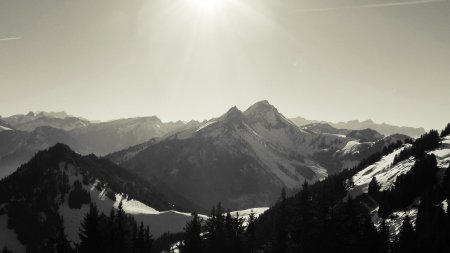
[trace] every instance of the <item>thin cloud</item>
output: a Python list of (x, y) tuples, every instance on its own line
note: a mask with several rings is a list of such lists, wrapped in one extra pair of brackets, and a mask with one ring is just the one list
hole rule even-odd
[(0, 41), (4, 41), (17, 40), (21, 39), (21, 37), (9, 37), (7, 38), (0, 38)]
[(382, 8), (392, 7), (405, 6), (415, 5), (430, 4), (446, 2), (449, 0), (415, 0), (417, 1), (397, 2), (385, 3), (373, 4), (359, 5), (345, 6), (335, 7), (323, 8), (301, 9), (294, 10), (293, 12), (322, 12), (338, 10), (360, 9)]

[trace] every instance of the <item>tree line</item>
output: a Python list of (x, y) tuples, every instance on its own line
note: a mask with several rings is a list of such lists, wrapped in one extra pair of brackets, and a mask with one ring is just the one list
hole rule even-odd
[(178, 246), (180, 253), (205, 253), (209, 252), (224, 253), (254, 253), (256, 249), (255, 246), (255, 231), (254, 226), (255, 216), (252, 211), (247, 221), (238, 215), (232, 216), (228, 210), (225, 214), (224, 210), (219, 203), (217, 206), (213, 208), (209, 216), (205, 221), (195, 213), (193, 215), (193, 219), (189, 222), (187, 224), (184, 230), (184, 237)]
[(80, 231), (79, 235), (80, 239), (80, 243), (76, 247), (76, 251), (80, 253), (100, 252), (111, 253), (121, 253), (125, 252), (136, 253), (148, 253), (151, 251), (153, 240), (148, 226), (144, 226), (142, 222), (138, 225), (132, 216), (128, 216), (124, 211), (122, 205), (121, 201), (116, 212), (113, 207), (108, 217), (104, 213), (99, 214), (97, 207), (93, 204), (90, 205), (90, 210), (86, 215), (80, 226)]

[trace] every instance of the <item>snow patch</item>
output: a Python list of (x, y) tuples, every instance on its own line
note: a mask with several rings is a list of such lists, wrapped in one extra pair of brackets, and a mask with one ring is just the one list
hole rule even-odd
[(254, 208), (236, 211), (230, 212), (230, 215), (234, 217), (240, 216), (238, 217), (244, 218), (244, 226), (247, 226), (251, 212), (253, 212), (253, 213), (256, 219), (258, 217), (269, 209), (269, 207), (262, 207), (258, 208)]
[(382, 191), (386, 190), (393, 186), (398, 175), (403, 174), (409, 171), (416, 161), (411, 157), (399, 163), (394, 166), (392, 166), (395, 156), (399, 154), (403, 149), (410, 147), (410, 143), (404, 146), (387, 155), (382, 157), (381, 160), (372, 165), (369, 166), (359, 172), (353, 176), (354, 187), (348, 192), (354, 197), (355, 197), (363, 193), (368, 193), (368, 186), (373, 177), (376, 177)]
[(5, 246), (10, 250), (16, 253), (20, 253), (25, 252), (25, 247), (21, 244), (17, 238), (15, 231), (7, 228), (8, 214), (3, 214), (5, 215), (0, 215), (0, 249), (3, 249)]
[(217, 122), (215, 121), (210, 121), (204, 124), (199, 127), (198, 128), (196, 131), (197, 132)]
[(438, 166), (441, 168), (448, 168), (448, 167), (450, 163), (450, 136), (448, 136), (441, 139), (441, 147), (428, 153), (433, 154), (436, 156), (438, 162)]
[(7, 127), (1, 126), (0, 124), (0, 132), (3, 131), (12, 131), (12, 129)]
[(442, 201), (442, 207), (445, 213), (448, 213), (448, 208), (449, 202), (447, 198), (446, 200)]
[(357, 146), (361, 143), (358, 141), (349, 141), (342, 150), (344, 155), (349, 154), (354, 154), (359, 153), (359, 149), (358, 151)]
[[(417, 213), (418, 215), (418, 209), (414, 208), (412, 208), (412, 209), (404, 211), (397, 211), (393, 213), (387, 218), (385, 220), (386, 225), (388, 226), (392, 235), (397, 235), (399, 234), (402, 227), (403, 222), (406, 216), (410, 216), (409, 217), (414, 228), (416, 224)], [(380, 217), (375, 223), (376, 227), (380, 227), (382, 220)]]
[[(115, 201), (106, 196), (107, 189), (103, 188), (100, 192), (95, 185), (100, 183), (97, 179), (93, 184), (83, 185), (83, 188), (89, 192), (91, 197), (91, 202), (95, 204), (100, 212), (109, 215), (112, 208), (117, 210), (120, 202), (122, 201), (123, 210), (129, 215), (132, 215), (138, 224), (142, 221), (144, 225), (148, 225), (153, 236), (157, 237), (166, 232), (181, 232), (188, 221), (191, 220), (191, 214), (171, 210), (160, 212), (153, 208), (148, 206), (141, 202), (133, 199), (127, 199), (122, 193), (115, 193)], [(85, 204), (79, 209), (73, 209), (69, 208), (66, 195), (65, 202), (59, 207), (59, 212), (63, 219), (67, 238), (74, 243), (79, 243), (79, 227), (89, 209), (89, 205)], [(68, 164), (66, 173), (69, 175), (69, 184), (72, 186), (75, 180), (82, 182), (82, 177), (75, 166)], [(59, 163), (61, 170), (64, 170), (65, 163)], [(200, 217), (207, 218), (207, 216), (199, 215)]]

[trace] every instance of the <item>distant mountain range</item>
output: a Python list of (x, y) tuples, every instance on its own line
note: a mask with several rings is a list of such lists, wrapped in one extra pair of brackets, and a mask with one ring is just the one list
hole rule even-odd
[(78, 152), (82, 154), (88, 154), (93, 153), (99, 155), (103, 155), (145, 142), (152, 138), (162, 137), (170, 133), (186, 126), (201, 124), (194, 121), (186, 123), (180, 122), (175, 122), (163, 123), (156, 117), (146, 117), (123, 119), (100, 123), (93, 123), (84, 119), (70, 116), (63, 112), (55, 113), (44, 113), (46, 112), (35, 113), (31, 112), (25, 115), (16, 115), (5, 118), (0, 118), (0, 178), (9, 174), (19, 166), (27, 161), (38, 151), (49, 147), (58, 143), (65, 143)]
[[(164, 138), (178, 132), (188, 131), (199, 127), (207, 122), (190, 121), (186, 123), (181, 121), (164, 123), (155, 116), (149, 117), (142, 117), (114, 120), (106, 122), (92, 122), (83, 118), (72, 116), (64, 112), (29, 112), (29, 113), (0, 118), (0, 177), (8, 175), (20, 165), (28, 160), (39, 150), (47, 148), (59, 142), (66, 143), (79, 153), (86, 154), (93, 153), (97, 155), (105, 155), (132, 147), (136, 150), (135, 145), (143, 144), (139, 147), (151, 140)], [(352, 136), (348, 130), (359, 130), (364, 127), (337, 127), (331, 124), (311, 125), (311, 121), (300, 118), (290, 120), (300, 126), (306, 131), (326, 134), (340, 134)], [(401, 129), (397, 131), (388, 131), (389, 134), (395, 132), (406, 133), (410, 136), (417, 136), (424, 130), (406, 130), (411, 128), (401, 128), (390, 125), (390, 129)], [(369, 123), (369, 128), (376, 130), (378, 125)], [(380, 136), (361, 140), (362, 142), (375, 140)], [(377, 131), (386, 135), (386, 131)], [(311, 126), (305, 126), (307, 122)], [(349, 163), (355, 164), (355, 161)], [(322, 128), (319, 132), (318, 128)]]
[(309, 120), (302, 117), (297, 117), (289, 119), (297, 125), (302, 127), (311, 124), (318, 123), (322, 123), (327, 124), (335, 128), (340, 129), (359, 130), (368, 129), (372, 129), (384, 135), (401, 134), (407, 135), (415, 138), (420, 136), (425, 133), (425, 128), (417, 128), (402, 126), (397, 126), (384, 123), (380, 124), (376, 123), (371, 120), (360, 121), (358, 120), (353, 120), (346, 122), (340, 122), (336, 123), (325, 121)]
[(164, 123), (155, 116), (123, 119), (99, 123), (92, 123), (84, 119), (73, 117), (62, 112), (57, 113), (31, 112), (25, 115), (16, 115), (2, 119), (8, 130), (0, 131), (0, 176), (6, 176), (32, 157), (34, 153), (58, 143), (65, 143), (81, 154), (90, 154), (105, 155), (114, 162), (145, 178), (154, 185), (169, 192), (174, 192), (202, 208), (207, 209), (220, 200), (228, 207), (235, 209), (269, 205), (275, 201), (281, 188), (296, 189), (305, 181), (313, 182), (339, 172), (343, 169), (353, 167), (363, 159), (389, 145), (410, 138), (400, 134), (385, 136), (372, 129), (354, 130), (336, 128), (328, 124), (318, 123), (299, 127), (279, 113), (277, 109), (267, 101), (261, 101), (242, 111), (234, 107), (221, 116), (201, 123), (196, 121)]
[(78, 128), (70, 131), (70, 134), (86, 147), (87, 153), (94, 153), (98, 155), (104, 155), (112, 152), (121, 150), (147, 141), (153, 138), (163, 137), (171, 133), (182, 129), (187, 126), (193, 125), (195, 126), (201, 124), (194, 121), (187, 123), (181, 121), (164, 123), (160, 119), (155, 116), (150, 117), (145, 117), (122, 119), (99, 123), (90, 125), (82, 128)]
[(71, 146), (71, 147), (79, 152), (85, 151), (84, 147), (66, 131), (46, 126), (41, 126), (29, 132), (9, 129), (4, 131), (0, 131), (0, 179), (10, 174), (18, 168), (22, 164), (28, 161), (37, 152), (59, 143), (64, 143)]
[(25, 115), (15, 115), (1, 119), (14, 129), (24, 131), (32, 131), (39, 127), (46, 126), (64, 130), (68, 131), (72, 130), (76, 128), (80, 128), (85, 127), (91, 124), (90, 121), (80, 118), (68, 115), (64, 112), (30, 112)]

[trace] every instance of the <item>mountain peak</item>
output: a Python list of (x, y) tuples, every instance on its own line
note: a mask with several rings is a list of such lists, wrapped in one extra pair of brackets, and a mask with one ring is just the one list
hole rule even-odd
[(359, 123), (368, 124), (375, 124), (375, 122), (373, 120), (369, 119), (362, 121)]
[(269, 100), (262, 100), (257, 102), (253, 105), (259, 105), (257, 104), (262, 105), (270, 105), (268, 106), (272, 105), (267, 101)]
[(278, 112), (277, 109), (266, 100), (262, 100), (262, 101), (257, 102), (248, 108), (245, 112), (246, 116), (247, 115), (260, 112), (274, 111)]
[(254, 104), (247, 109), (244, 114), (249, 122), (258, 122), (263, 123), (266, 127), (273, 128), (277, 128), (292, 124), (280, 113), (279, 113), (277, 109), (266, 100), (262, 100)]
[(66, 112), (62, 111), (56, 112), (36, 111), (35, 113), (34, 111), (34, 116), (41, 117), (59, 118), (62, 119), (69, 117), (69, 116)]
[(56, 143), (56, 144), (49, 148), (48, 150), (49, 152), (53, 152), (57, 151), (61, 152), (65, 154), (75, 154), (75, 153), (67, 144), (61, 143)]
[(226, 114), (235, 113), (236, 112), (240, 112), (240, 110), (235, 106), (232, 107), (228, 110)]
[(223, 120), (229, 122), (234, 122), (237, 120), (241, 120), (243, 115), (242, 111), (241, 111), (235, 106), (234, 106), (228, 110), (221, 118)]

